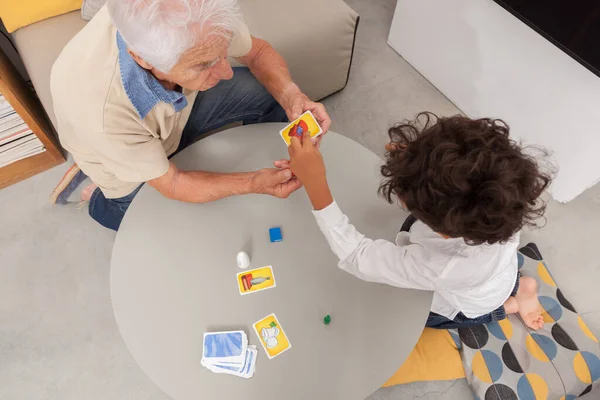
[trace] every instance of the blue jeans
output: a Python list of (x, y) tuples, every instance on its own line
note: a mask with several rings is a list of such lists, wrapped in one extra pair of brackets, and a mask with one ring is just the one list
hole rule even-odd
[[(210, 131), (234, 122), (241, 122), (245, 125), (249, 124), (267, 122), (287, 122), (288, 120), (284, 110), (264, 87), (256, 79), (246, 67), (233, 68), (235, 74), (231, 80), (222, 81), (216, 86), (204, 92), (199, 92), (193, 106), (191, 114), (182, 134), (182, 138), (177, 153), (191, 144)], [(115, 199), (106, 199), (98, 187), (94, 192), (90, 200), (89, 211), (90, 216), (104, 227), (117, 231), (129, 206), (143, 184), (126, 196)]]
[[(430, 312), (426, 324), (427, 327), (439, 329), (455, 329), (484, 324), (505, 319), (507, 316), (503, 305), (490, 313), (474, 318), (467, 318), (461, 311), (451, 320), (443, 316), (436, 313)], [(510, 296), (514, 297), (518, 291), (520, 279), (520, 275), (517, 275), (516, 283)]]

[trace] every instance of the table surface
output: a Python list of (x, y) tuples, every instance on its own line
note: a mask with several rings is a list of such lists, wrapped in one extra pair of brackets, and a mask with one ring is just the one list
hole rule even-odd
[[(113, 251), (110, 280), (113, 309), (120, 332), (133, 357), (154, 383), (175, 399), (328, 399), (363, 400), (376, 390), (400, 367), (415, 345), (425, 324), (432, 298), (431, 292), (407, 290), (362, 281), (341, 270), (313, 218), (308, 198), (302, 189), (283, 200), (264, 195), (237, 196), (206, 204), (190, 204), (166, 199), (146, 184), (135, 198), (120, 228)], [(361, 145), (331, 131), (323, 140), (322, 147), (332, 191), (342, 209), (360, 231), (369, 237), (393, 240), (406, 214), (377, 196), (380, 159)], [(173, 158), (178, 168), (230, 172), (253, 170), (270, 166), (272, 160), (287, 157), (287, 148), (277, 133), (285, 124), (262, 124), (234, 128), (203, 139)], [(258, 345), (259, 353), (255, 376), (250, 380), (212, 373), (200, 365), (203, 332), (241, 329), (247, 333), (250, 344)], [(241, 297), (236, 286), (236, 255), (242, 249), (251, 255), (251, 268), (272, 264), (277, 287)], [(272, 313), (276, 314), (292, 345), (291, 349), (269, 361), (251, 324)], [(284, 241), (270, 244), (268, 228), (281, 225)], [(325, 327), (322, 317), (332, 315), (332, 323)]]

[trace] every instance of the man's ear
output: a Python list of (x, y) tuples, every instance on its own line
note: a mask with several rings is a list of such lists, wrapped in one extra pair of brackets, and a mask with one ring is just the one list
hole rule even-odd
[(152, 65), (151, 65), (145, 61), (135, 53), (129, 49), (127, 49), (127, 51), (138, 64), (143, 68), (147, 70), (151, 70), (153, 69)]

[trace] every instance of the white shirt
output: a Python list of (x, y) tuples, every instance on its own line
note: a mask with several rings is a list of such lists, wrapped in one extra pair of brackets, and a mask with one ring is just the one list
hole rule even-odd
[(474, 318), (491, 312), (501, 306), (510, 296), (515, 284), (518, 272), (517, 252), (519, 241), (519, 233), (506, 244), (480, 245), (474, 246), (466, 244), (462, 238), (444, 238), (419, 220), (412, 226), (411, 231), (398, 233), (395, 243), (381, 239), (375, 240), (367, 238), (355, 229), (335, 201), (323, 210), (312, 211), (333, 252), (340, 258), (339, 267), (361, 279), (372, 282), (382, 283), (402, 288), (409, 288), (435, 291), (431, 311), (452, 319), (461, 311), (467, 318)]

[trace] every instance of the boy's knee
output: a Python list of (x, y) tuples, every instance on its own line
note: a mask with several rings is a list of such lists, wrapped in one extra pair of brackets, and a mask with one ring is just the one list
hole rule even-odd
[(524, 291), (529, 293), (533, 292), (537, 292), (537, 282), (534, 278), (528, 277), (522, 277), (519, 284), (520, 288)]

